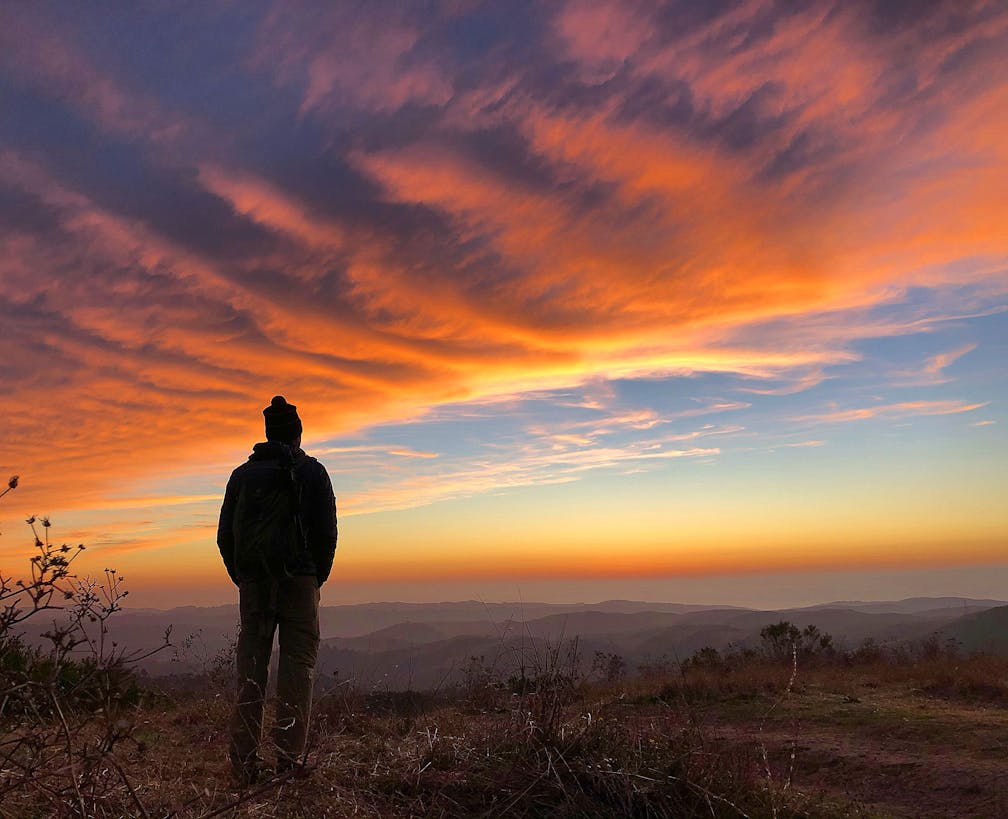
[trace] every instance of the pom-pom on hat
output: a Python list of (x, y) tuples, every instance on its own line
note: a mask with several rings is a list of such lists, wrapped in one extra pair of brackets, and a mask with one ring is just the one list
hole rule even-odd
[(284, 397), (279, 395), (272, 398), (270, 405), (263, 410), (265, 421), (265, 431), (267, 440), (287, 443), (291, 443), (302, 434), (302, 424), (297, 412), (296, 405), (289, 404)]

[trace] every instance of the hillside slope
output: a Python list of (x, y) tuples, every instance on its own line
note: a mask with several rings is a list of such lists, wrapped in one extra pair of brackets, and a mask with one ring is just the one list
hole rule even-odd
[(965, 652), (975, 652), (979, 651), (1008, 656), (1008, 606), (1001, 606), (989, 610), (966, 615), (948, 624), (942, 629), (942, 633), (958, 641)]

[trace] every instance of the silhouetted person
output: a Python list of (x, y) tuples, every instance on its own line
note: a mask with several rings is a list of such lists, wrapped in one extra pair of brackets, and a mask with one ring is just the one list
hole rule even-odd
[(330, 574), (337, 540), (335, 499), (326, 468), (300, 450), (302, 426), (296, 407), (277, 395), (264, 410), (266, 442), (256, 444), (247, 462), (235, 469), (229, 479), (222, 505), (217, 540), (226, 569), (240, 591), (240, 632), (237, 647), (237, 698), (231, 728), (230, 757), (239, 786), (251, 785), (261, 775), (263, 763), (258, 754), (273, 635), (278, 630), (279, 647), (276, 732), (277, 771), (283, 773), (299, 762), (305, 748), (319, 638), (319, 590)]

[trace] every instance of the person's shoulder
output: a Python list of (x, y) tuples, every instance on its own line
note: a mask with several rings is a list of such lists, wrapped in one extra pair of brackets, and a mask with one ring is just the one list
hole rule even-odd
[(321, 461), (306, 454), (302, 463), (298, 471), (303, 475), (309, 476), (309, 479), (313, 482), (317, 481), (322, 484), (330, 483), (329, 471)]
[(317, 477), (328, 476), (328, 472), (322, 463), (312, 456), (302, 453), (302, 458), (299, 458), (298, 471)]
[(240, 479), (242, 476), (248, 469), (250, 465), (250, 461), (245, 461), (234, 468), (231, 473), (231, 481)]
[(238, 489), (242, 482), (244, 474), (247, 470), (248, 462), (246, 461), (233, 469), (227, 483), (227, 491), (235, 491)]
[(233, 469), (232, 474), (239, 474), (254, 468), (263, 460), (262, 453), (253, 448), (253, 450), (247, 458)]

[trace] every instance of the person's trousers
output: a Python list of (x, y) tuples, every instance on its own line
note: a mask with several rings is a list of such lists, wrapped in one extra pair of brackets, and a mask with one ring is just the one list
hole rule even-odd
[(257, 763), (274, 632), (278, 631), (279, 654), (277, 674), (277, 706), (275, 739), (278, 769), (288, 767), (298, 761), (305, 749), (313, 689), (313, 679), (319, 641), (318, 609), (320, 592), (314, 576), (296, 576), (280, 580), (243, 581), (240, 586), (240, 630), (237, 647), (237, 697), (231, 728), (230, 758), (237, 774), (250, 774)]

